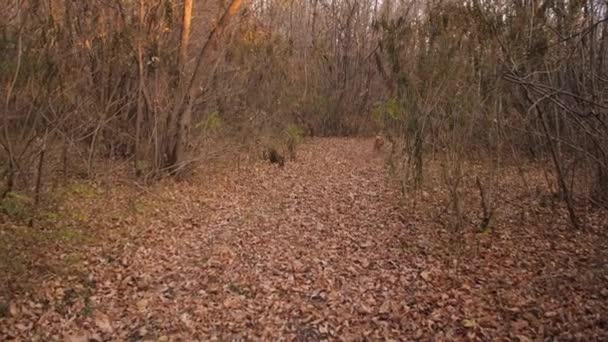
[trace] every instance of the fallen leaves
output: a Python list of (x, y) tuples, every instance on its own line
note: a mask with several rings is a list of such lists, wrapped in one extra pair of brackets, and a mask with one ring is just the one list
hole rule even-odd
[(9, 304), (8, 313), (13, 317), (17, 317), (20, 313), (19, 307), (18, 309), (16, 302), (15, 304), (14, 302)]
[(52, 277), (40, 283), (37, 292), (17, 294), (9, 301), (0, 295), (0, 303), (7, 302), (5, 317), (0, 317), (0, 339), (49, 340), (51, 336), (64, 336), (66, 341), (117, 340), (331, 340), (336, 339), (398, 340), (427, 339), (450, 340), (533, 340), (546, 338), (600, 340), (608, 337), (606, 322), (605, 244), (594, 234), (572, 235), (553, 226), (546, 230), (529, 222), (523, 229), (510, 210), (498, 210), (493, 224), (497, 231), (485, 234), (448, 233), (430, 219), (442, 197), (436, 186), (421, 191), (422, 202), (415, 209), (401, 205), (399, 195), (387, 180), (383, 160), (369, 151), (364, 141), (349, 139), (319, 139), (303, 146), (297, 161), (288, 163), (281, 169), (260, 163), (233, 172), (229, 170), (220, 175), (202, 174), (188, 182), (158, 184), (145, 201), (158, 200), (158, 210), (149, 210), (126, 228), (125, 238), (90, 250), (83, 263), (87, 267), (74, 277)]
[(98, 313), (95, 317), (95, 323), (98, 328), (103, 332), (109, 334), (113, 333), (113, 329), (112, 325), (108, 316), (102, 313)]
[(431, 272), (427, 271), (424, 271), (420, 273), (420, 277), (426, 281), (429, 282), (431, 279)]
[(475, 320), (471, 319), (464, 319), (462, 322), (463, 326), (466, 328), (474, 328), (478, 326), (477, 322)]
[(544, 317), (549, 318), (553, 318), (557, 316), (558, 315), (557, 312), (553, 311), (549, 311), (544, 313)]
[(229, 296), (224, 300), (223, 304), (226, 309), (237, 309), (241, 307), (242, 303), (241, 304), (241, 299), (236, 296)]
[(145, 298), (138, 301), (137, 300), (136, 306), (139, 311), (143, 313), (144, 312), (147, 310), (149, 301), (149, 300)]
[(89, 333), (83, 332), (76, 332), (78, 333), (71, 334), (65, 337), (66, 342), (90, 342), (91, 336)]

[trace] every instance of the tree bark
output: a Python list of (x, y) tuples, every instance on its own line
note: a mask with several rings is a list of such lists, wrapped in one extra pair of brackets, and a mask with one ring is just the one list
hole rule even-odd
[(139, 14), (138, 12), (139, 20), (139, 29), (137, 41), (137, 56), (139, 80), (138, 91), (137, 106), (136, 129), (134, 156), (134, 166), (136, 175), (140, 176), (141, 170), (138, 164), (140, 159), (141, 150), (140, 142), (141, 128), (143, 117), (144, 92), (145, 80), (143, 53), (144, 24), (145, 9), (144, 4), (144, 0), (139, 0)]
[(181, 38), (179, 50), (178, 63), (178, 71), (180, 74), (180, 79), (183, 79), (186, 71), (187, 60), (188, 56), (188, 50), (191, 33), (192, 18), (193, 4), (193, 0), (184, 0)]
[[(203, 62), (208, 58), (210, 51), (210, 47), (216, 45), (225, 28), (229, 23), (231, 18), (238, 13), (242, 5), (243, 0), (232, 0), (230, 5), (224, 13), (216, 25), (211, 31), (207, 40), (201, 49), (196, 61), (195, 67), (188, 83), (182, 84), (181, 91), (179, 91), (171, 117), (174, 124), (174, 134), (170, 132), (172, 139), (169, 139), (168, 162), (166, 167), (171, 174), (177, 174), (185, 165), (185, 148), (188, 143), (188, 134), (190, 127), (192, 112), (192, 106), (194, 101), (199, 95), (198, 85), (202, 76), (202, 68)], [(186, 8), (183, 13), (186, 14)]]
[(166, 166), (173, 173), (183, 161), (183, 156), (184, 148), (181, 146), (187, 138), (186, 136), (189, 124), (188, 119), (191, 115), (191, 108), (186, 108), (183, 113), (177, 112), (184, 101), (186, 85), (185, 87), (186, 70), (191, 32), (193, 5), (193, 0), (184, 0), (182, 16), (182, 26), (180, 44), (178, 54), (177, 77), (178, 97), (176, 95), (173, 112), (169, 117), (168, 125), (167, 149), (166, 154), (169, 158), (166, 162)]

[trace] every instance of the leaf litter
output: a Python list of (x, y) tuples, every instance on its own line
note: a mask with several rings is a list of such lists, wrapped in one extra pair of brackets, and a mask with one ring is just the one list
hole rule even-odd
[[(123, 228), (120, 234), (89, 247), (81, 254), (84, 260), (76, 273), (46, 275), (31, 288), (0, 299), (8, 304), (0, 318), (0, 340), (71, 341), (295, 340), (300, 341), (342, 340), (493, 340), (497, 339), (528, 340), (543, 338), (591, 340), (608, 340), (608, 274), (606, 270), (606, 218), (602, 214), (590, 213), (586, 232), (574, 232), (566, 227), (563, 211), (535, 213), (534, 219), (513, 219), (522, 216), (506, 204), (496, 217), (492, 233), (481, 234), (466, 230), (454, 234), (432, 219), (443, 203), (442, 192), (435, 187), (426, 188), (415, 208), (405, 205), (386, 173), (383, 156), (374, 153), (370, 139), (315, 139), (301, 147), (297, 161), (288, 162), (282, 169), (259, 161), (222, 172), (196, 174), (191, 180), (179, 182), (164, 181), (141, 194), (153, 209), (119, 221), (103, 219), (103, 211), (97, 216), (96, 229)], [(512, 186), (517, 181), (504, 177), (505, 186)], [(120, 206), (120, 199), (110, 198), (108, 203)]]

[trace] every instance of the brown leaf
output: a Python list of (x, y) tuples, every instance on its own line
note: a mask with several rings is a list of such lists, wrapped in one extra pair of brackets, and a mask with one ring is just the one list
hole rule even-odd
[(144, 299), (139, 300), (136, 304), (137, 307), (139, 311), (143, 312), (144, 311), (147, 309), (149, 301), (147, 301), (149, 300), (144, 298)]
[(106, 314), (98, 313), (95, 318), (95, 323), (98, 328), (103, 332), (109, 334), (113, 332), (113, 328), (109, 318)]
[(237, 309), (241, 307), (241, 301), (238, 297), (234, 296), (230, 296), (224, 300), (223, 305), (228, 309)]
[(429, 280), (430, 282), (431, 277), (431, 273), (428, 271), (424, 271), (420, 273), (421, 278), (428, 282)]
[(517, 335), (518, 341), (523, 342), (528, 342), (533, 341), (530, 338), (524, 335)]
[(12, 302), (9, 306), (9, 314), (13, 317), (17, 317), (20, 313), (20, 311), (16, 303)]
[(466, 328), (474, 328), (478, 326), (477, 322), (473, 319), (464, 319), (462, 322), (463, 326)]
[(520, 331), (529, 327), (529, 322), (525, 320), (518, 320), (513, 323), (512, 322), (512, 327), (516, 330)]
[(90, 336), (91, 335), (87, 332), (80, 331), (69, 335), (67, 336), (65, 341), (68, 342), (89, 342)]
[(557, 316), (558, 314), (557, 312), (553, 311), (548, 311), (550, 312), (545, 312), (544, 316), (547, 318), (552, 318)]
[(182, 313), (180, 316), (180, 321), (186, 325), (186, 327), (191, 328), (193, 325), (193, 323), (189, 314), (187, 313)]

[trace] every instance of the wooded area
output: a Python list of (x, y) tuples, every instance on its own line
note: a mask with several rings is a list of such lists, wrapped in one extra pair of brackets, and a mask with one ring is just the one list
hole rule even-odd
[[(43, 181), (46, 173), (82, 173), (93, 177), (99, 158), (132, 159), (136, 175), (176, 174), (196, 161), (202, 147), (229, 134), (249, 145), (263, 136), (336, 135), (368, 135), (382, 132), (392, 143), (394, 162), (405, 161), (413, 179), (422, 177), (423, 160), (436, 151), (462, 156), (473, 150), (496, 158), (552, 160), (556, 189), (571, 206), (575, 194), (584, 194), (601, 204), (608, 190), (606, 113), (606, 2), (598, 1), (272, 1), (200, 3), (171, 1), (94, 1), (81, 3), (50, 1), (8, 1), (3, 5), (1, 53), (4, 112), (2, 141), (3, 195), (30, 188), (38, 172)], [(64, 163), (46, 167), (44, 158)], [(222, 134), (212, 134), (222, 125)]]
[[(217, 186), (229, 208), (235, 203), (247, 207), (257, 202), (255, 209), (276, 202), (278, 211), (251, 220), (264, 227), (264, 222), (291, 218), (316, 206), (331, 208), (345, 198), (365, 198), (364, 205), (342, 218), (354, 224), (342, 226), (332, 211), (326, 224), (337, 225), (333, 234), (320, 228), (314, 239), (333, 241), (334, 234), (359, 232), (360, 212), (366, 212), (388, 231), (361, 240), (386, 238), (380, 259), (408, 266), (411, 254), (430, 258), (433, 248), (426, 244), (404, 252), (402, 245), (389, 247), (392, 238), (401, 241), (403, 231), (415, 231), (408, 239), (435, 240), (445, 265), (433, 269), (453, 269), (460, 277), (473, 271), (452, 265), (453, 252), (460, 258), (474, 259), (479, 271), (492, 268), (491, 261), (480, 261), (483, 251), (512, 260), (497, 251), (538, 259), (529, 263), (540, 269), (560, 254), (568, 266), (555, 266), (560, 276), (579, 262), (570, 262), (583, 249), (583, 267), (569, 275), (582, 284), (574, 290), (580, 301), (564, 303), (563, 308), (586, 306), (588, 316), (549, 310), (533, 321), (521, 311), (507, 313), (518, 326), (482, 325), (484, 318), (461, 317), (453, 313), (458, 326), (439, 327), (427, 324), (431, 313), (409, 303), (408, 314), (415, 312), (424, 324), (407, 328), (391, 320), (383, 334), (367, 326), (351, 334), (364, 339), (439, 337), (476, 339), (554, 337), (592, 339), (608, 338), (608, 289), (605, 259), (608, 216), (608, 0), (3, 0), (0, 4), (0, 274), (16, 284), (33, 275), (40, 276), (57, 271), (35, 270), (40, 260), (71, 254), (72, 246), (105, 246), (113, 250), (140, 235), (140, 228), (157, 213), (177, 219), (161, 226), (200, 227), (190, 205), (201, 211), (226, 208), (202, 205), (198, 198)], [(11, 305), (25, 289), (8, 286), (0, 292), (0, 336), (27, 339), (35, 329), (26, 325), (24, 329), (14, 329), (23, 310)], [(268, 322), (272, 332), (241, 326), (237, 331), (257, 331), (246, 338), (271, 339), (283, 335), (302, 340), (339, 339), (349, 327), (310, 331)], [(207, 339), (211, 330), (197, 331), (197, 324), (180, 316), (182, 328), (158, 328), (151, 341), (186, 328), (186, 336)], [(64, 229), (86, 231), (100, 240), (92, 243), (66, 237)], [(102, 335), (114, 340), (121, 328), (94, 320)], [(488, 293), (477, 293), (493, 307), (508, 306)], [(110, 226), (129, 226), (128, 233), (100, 233)], [(296, 196), (320, 196), (319, 202), (290, 202)], [(313, 294), (314, 301), (331, 302), (331, 291)], [(422, 270), (420, 281), (431, 284), (434, 271)], [(508, 279), (519, 276), (507, 263), (501, 266)], [(252, 193), (276, 193), (263, 204)], [(525, 254), (526, 235), (539, 250)], [(64, 332), (40, 328), (38, 338)], [(128, 217), (114, 214), (115, 206), (128, 207)], [(237, 332), (219, 333), (220, 340), (238, 338)], [(361, 304), (373, 312), (382, 302)], [(241, 305), (223, 304), (232, 312), (242, 310)], [(434, 283), (436, 295), (448, 285)], [(242, 185), (240, 179), (258, 179), (259, 182)], [(337, 194), (311, 195), (331, 188)], [(400, 309), (382, 307), (380, 315)], [(489, 271), (478, 277), (501, 277)], [(296, 226), (276, 231), (278, 237)], [(19, 255), (34, 249), (43, 254)], [(240, 205), (233, 210), (248, 215)], [(145, 340), (148, 331), (133, 340)]]

